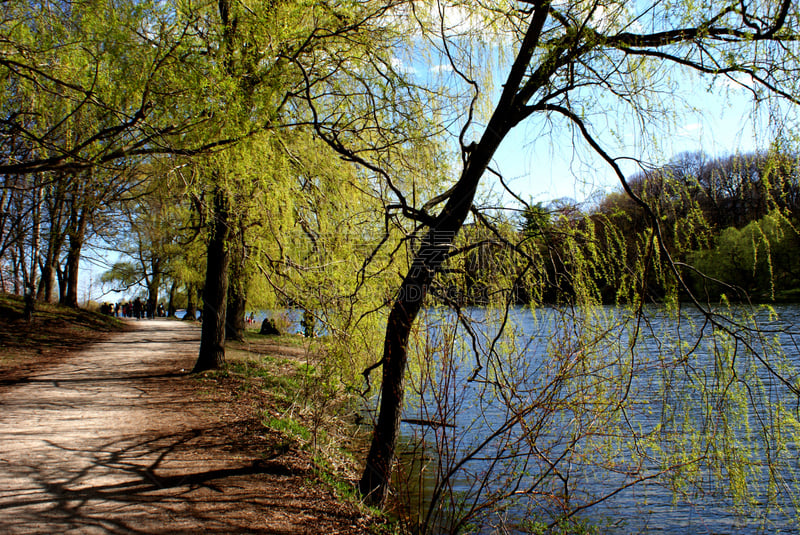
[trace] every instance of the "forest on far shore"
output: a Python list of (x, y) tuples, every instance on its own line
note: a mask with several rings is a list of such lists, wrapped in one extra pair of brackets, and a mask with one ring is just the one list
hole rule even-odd
[[(531, 300), (552, 303), (571, 302), (575, 296), (569, 267), (576, 262), (576, 244), (585, 253), (597, 247), (599, 257), (610, 255), (626, 260), (616, 265), (595, 266), (590, 287), (599, 301), (609, 304), (630, 302), (631, 296), (619, 282), (625, 275), (619, 266), (636, 266), (643, 257), (659, 253), (647, 247), (653, 238), (645, 210), (653, 209), (661, 223), (660, 230), (668, 251), (693, 295), (708, 302), (800, 302), (800, 198), (799, 163), (795, 155), (761, 152), (711, 158), (701, 152), (679, 154), (666, 165), (628, 178), (633, 197), (621, 190), (598, 196), (594, 202), (579, 204), (568, 199), (532, 204), (505, 222), (510, 234), (503, 239), (478, 221), (465, 226), (463, 244), (472, 243), (470, 251), (448, 270), (438, 294), (442, 298), (475, 305), (490, 302), (492, 295), (513, 278), (516, 304), (528, 304)], [(668, 280), (659, 271), (648, 272), (646, 293), (657, 302), (669, 293)], [(502, 252), (505, 247), (523, 249), (529, 257), (539, 258), (536, 271), (515, 269), (513, 257)], [(496, 223), (508, 215), (498, 214), (492, 223)], [(678, 295), (685, 297), (690, 293), (678, 288)]]

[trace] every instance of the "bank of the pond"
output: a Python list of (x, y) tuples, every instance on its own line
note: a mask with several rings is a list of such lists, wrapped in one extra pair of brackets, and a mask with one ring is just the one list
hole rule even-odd
[(323, 342), (298, 335), (263, 336), (254, 325), (242, 342), (230, 341), (226, 343), (226, 366), (221, 370), (205, 372), (196, 378), (202, 389), (224, 398), (231, 408), (254, 423), (247, 441), (256, 447), (268, 458), (278, 456), (297, 459), (318, 482), (332, 491), (344, 509), (357, 509), (368, 519), (371, 533), (396, 532), (399, 528), (377, 511), (362, 508), (356, 490), (366, 452), (369, 429), (360, 424), (363, 401), (338, 381), (335, 369), (327, 367), (322, 354), (324, 347)]

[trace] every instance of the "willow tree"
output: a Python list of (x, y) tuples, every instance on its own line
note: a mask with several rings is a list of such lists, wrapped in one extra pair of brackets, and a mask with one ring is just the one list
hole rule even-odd
[[(190, 111), (187, 102), (197, 103), (197, 79), (203, 76), (192, 69), (177, 76), (177, 70), (186, 54), (188, 30), (197, 20), (175, 17), (166, 3), (127, 2), (75, 4), (45, 1), (35, 4), (27, 2), (6, 3), (0, 31), (4, 45), (0, 60), (0, 74), (4, 81), (0, 98), (3, 119), (0, 128), (1, 173), (7, 177), (36, 176), (35, 197), (47, 208), (46, 245), (41, 248), (42, 298), (51, 299), (56, 271), (62, 281), (61, 301), (77, 305), (78, 268), (83, 246), (109, 221), (102, 212), (112, 207), (135, 182), (136, 174), (128, 172), (136, 163), (151, 155), (166, 153), (196, 153), (208, 145), (225, 144), (225, 140), (185, 136), (190, 131), (214, 122), (209, 115), (200, 113), (195, 105)], [(58, 265), (66, 247), (66, 265), (62, 270)]]
[[(270, 50), (267, 44), (266, 28), (259, 25), (273, 15), (269, 6), (264, 6), (262, 18), (256, 17), (253, 11), (228, 1), (222, 1), (211, 11), (199, 10), (204, 16), (214, 53), (207, 67), (220, 89), (212, 98), (218, 100), (225, 118), (224, 131), (232, 138), (244, 138), (252, 128), (248, 123), (253, 120), (260, 122), (276, 113), (274, 99), (269, 98), (277, 81), (273, 69), (276, 65), (267, 59)], [(207, 219), (209, 223), (209, 235), (206, 259), (206, 274), (203, 292), (203, 318), (200, 350), (194, 372), (217, 368), (224, 363), (230, 267), (234, 250), (243, 254), (239, 247), (235, 247), (239, 221), (243, 216), (236, 211), (237, 183), (250, 177), (235, 177), (236, 166), (231, 164), (238, 157), (247, 157), (234, 147), (210, 157), (206, 169), (210, 201), (207, 207)]]
[[(208, 156), (203, 165), (205, 176), (199, 183), (206, 199), (206, 218), (209, 229), (205, 283), (203, 289), (203, 318), (201, 344), (194, 372), (217, 368), (224, 363), (226, 333), (238, 338), (242, 326), (247, 286), (247, 226), (267, 214), (254, 212), (259, 197), (282, 191), (281, 183), (291, 179), (270, 171), (270, 166), (281, 168), (281, 156), (268, 160), (283, 133), (296, 126), (288, 96), (301, 78), (291, 59), (303, 54), (313, 54), (318, 41), (332, 36), (323, 27), (330, 24), (335, 32), (347, 25), (324, 5), (314, 6), (315, 16), (308, 18), (308, 6), (301, 2), (277, 4), (267, 2), (259, 6), (245, 6), (225, 0), (214, 6), (200, 4), (194, 7), (207, 30), (205, 35), (210, 42), (199, 44), (195, 60), (214, 83), (201, 85), (201, 92), (208, 91), (214, 114), (222, 117), (219, 136), (236, 142)], [(201, 48), (208, 45), (214, 54), (207, 56)], [(290, 204), (290, 199), (278, 198), (279, 202)], [(286, 26), (286, 19), (295, 22)], [(229, 309), (235, 317), (228, 317)]]
[[(106, 3), (77, 4), (45, 1), (38, 3), (16, 1), (6, 3), (0, 33), (5, 41), (0, 66), (5, 81), (1, 102), (5, 112), (2, 129), (5, 158), (0, 166), (0, 173), (24, 174), (49, 171), (76, 172), (100, 165), (156, 154), (195, 154), (231, 141), (212, 136), (186, 136), (200, 128), (211, 128), (219, 121), (207, 110), (204, 114), (197, 90), (206, 74), (186, 62), (199, 44), (192, 29), (199, 25), (198, 13), (186, 5), (179, 16), (171, 3), (130, 1)], [(188, 109), (198, 113), (185, 114)]]
[[(251, 201), (262, 195), (291, 190), (283, 185), (292, 181), (306, 184), (306, 191), (323, 182), (318, 177), (330, 177), (330, 170), (308, 170), (325, 164), (311, 162), (321, 156), (317, 151), (306, 155), (303, 147), (309, 145), (316, 151), (312, 126), (338, 130), (344, 134), (361, 120), (350, 112), (373, 117), (375, 112), (359, 99), (360, 110), (336, 96), (337, 89), (347, 86), (349, 94), (362, 94), (367, 79), (386, 85), (400, 78), (392, 74), (388, 83), (381, 78), (381, 70), (391, 65), (388, 43), (398, 38), (393, 29), (382, 27), (393, 2), (318, 3), (311, 6), (304, 2), (263, 5), (260, 9), (222, 1), (218, 13), (207, 20), (214, 43), (215, 55), (210, 67), (217, 99), (226, 104), (224, 129), (230, 139), (239, 139), (238, 144), (209, 158), (214, 202), (208, 222), (213, 222), (208, 258), (208, 273), (205, 287), (204, 332), (208, 324), (208, 338), (204, 335), (196, 370), (218, 366), (224, 358), (224, 340), (211, 340), (211, 333), (222, 333), (227, 322), (224, 296), (229, 287), (221, 287), (232, 260), (238, 273), (247, 269), (240, 257), (248, 251), (247, 227), (267, 214), (257, 212)], [(381, 102), (381, 127), (411, 124), (402, 103), (385, 97)], [(283, 162), (290, 162), (287, 175), (255, 171), (244, 160), (265, 161), (253, 150), (275, 155), (274, 167), (280, 168)], [(365, 174), (363, 186), (358, 186), (349, 176), (349, 171), (344, 170), (338, 181), (353, 183), (353, 188), (369, 191), (386, 187)], [(230, 301), (232, 310), (241, 311), (241, 296), (248, 283), (237, 279)], [(338, 88), (310, 104), (305, 95), (309, 87)], [(360, 133), (382, 143), (381, 134), (370, 127)], [(379, 205), (386, 197), (378, 191), (373, 197)], [(282, 199), (288, 209), (294, 204), (291, 199)], [(262, 180), (268, 175), (273, 178), (272, 185)], [(342, 196), (350, 183), (335, 194)], [(331, 170), (349, 167), (335, 165)], [(322, 154), (331, 155), (327, 146)], [(238, 258), (229, 257), (235, 251)]]
[[(472, 107), (466, 108), (459, 141), (463, 164), (456, 182), (446, 193), (444, 206), (437, 213), (427, 213), (432, 204), (399, 199), (426, 227), (389, 313), (383, 350), (380, 411), (359, 489), (370, 503), (383, 503), (389, 485), (403, 403), (410, 334), (432, 284), (450, 253), (455, 238), (473, 207), (476, 193), (502, 141), (523, 121), (559, 125), (572, 130), (574, 146), (566, 150), (584, 149), (596, 155), (620, 180), (627, 194), (642, 206), (653, 234), (652, 246), (643, 250), (645, 260), (663, 259), (677, 286), (690, 295), (660, 238), (659, 217), (627, 186), (616, 141), (605, 133), (612, 115), (622, 116), (631, 132), (655, 137), (666, 124), (661, 121), (680, 101), (667, 99), (691, 76), (708, 84), (721, 80), (750, 91), (756, 104), (768, 97), (789, 106), (796, 104), (798, 19), (797, 5), (787, 0), (781, 2), (643, 3), (580, 1), (552, 2), (535, 0), (510, 4), (436, 3), (432, 23), (418, 7), (414, 13), (421, 23), (420, 38), (431, 40), (469, 91), (477, 91), (478, 83), (475, 41), (482, 30), (494, 32), (494, 46), (510, 46), (514, 57), (484, 128), (472, 122)], [(781, 378), (781, 384), (797, 394), (791, 383)], [(634, 152), (627, 157), (639, 162), (641, 155)]]

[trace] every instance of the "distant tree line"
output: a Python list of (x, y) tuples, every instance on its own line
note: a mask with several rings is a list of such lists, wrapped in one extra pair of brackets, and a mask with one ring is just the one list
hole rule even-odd
[[(664, 166), (636, 174), (628, 180), (633, 192), (651, 206), (661, 221), (662, 238), (688, 285), (678, 294), (715, 302), (723, 297), (734, 302), (749, 300), (760, 302), (800, 300), (800, 210), (800, 163), (794, 154), (762, 152), (711, 158), (700, 152), (679, 154)], [(511, 291), (516, 304), (575, 302), (575, 246), (579, 244), (584, 263), (591, 263), (591, 283), (586, 287), (595, 300), (608, 304), (630, 302), (630, 285), (623, 283), (627, 272), (633, 272), (646, 254), (653, 237), (643, 208), (622, 190), (603, 194), (597, 201), (583, 206), (568, 199), (527, 205), (514, 217), (499, 215), (493, 223), (480, 218), (465, 226), (462, 242), (470, 246), (454, 254), (436, 295), (442, 300), (478, 305), (490, 302), (493, 293)], [(646, 294), (654, 301), (662, 300), (668, 293), (669, 279), (654, 270), (646, 278)], [(533, 262), (520, 263), (518, 255), (506, 254), (509, 248), (524, 252)], [(497, 232), (505, 227), (506, 239)]]

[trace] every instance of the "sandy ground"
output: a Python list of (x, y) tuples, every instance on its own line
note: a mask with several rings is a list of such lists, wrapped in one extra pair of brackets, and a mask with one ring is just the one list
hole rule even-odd
[(329, 492), (310, 482), (307, 467), (273, 456), (268, 458), (246, 445), (232, 443), (230, 430), (241, 423), (224, 402), (198, 390), (198, 382), (187, 374), (194, 362), (199, 344), (199, 327), (175, 320), (132, 321), (134, 329), (93, 345), (53, 365), (38, 370), (19, 380), (7, 381), (0, 389), (0, 534), (189, 533), (367, 533), (366, 522), (354, 509), (337, 503)]

